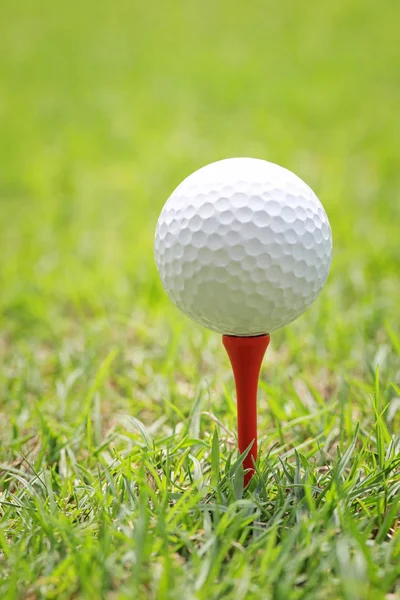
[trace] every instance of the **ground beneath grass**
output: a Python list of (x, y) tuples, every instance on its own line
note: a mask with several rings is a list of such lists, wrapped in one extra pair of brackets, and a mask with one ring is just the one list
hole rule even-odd
[[(249, 1), (246, 5), (226, 0), (170, 3), (60, 3), (4, 0), (0, 22), (0, 424), (0, 595), (1, 599), (94, 599), (393, 600), (400, 598), (400, 352), (399, 147), (400, 57), (396, 44), (400, 6), (393, 0), (380, 7), (371, 0), (345, 0), (339, 4)], [(160, 286), (151, 248), (156, 219), (167, 196), (188, 173), (209, 162), (234, 155), (263, 157), (292, 169), (311, 185), (326, 207), (333, 228), (334, 256), (331, 277), (318, 302), (297, 322), (274, 335), (263, 368), (259, 396), (260, 455), (256, 476), (244, 491), (240, 457), (236, 455), (235, 400), (232, 376), (219, 336), (202, 330), (173, 308)]]

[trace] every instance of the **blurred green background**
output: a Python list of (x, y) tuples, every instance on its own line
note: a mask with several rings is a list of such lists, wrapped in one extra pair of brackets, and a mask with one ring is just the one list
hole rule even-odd
[(276, 3), (253, 0), (245, 4), (226, 0), (195, 2), (73, 2), (57, 4), (26, 0), (18, 4), (5, 0), (1, 7), (0, 64), (0, 153), (1, 291), (2, 329), (27, 338), (33, 330), (38, 337), (60, 335), (58, 317), (91, 313), (128, 314), (140, 308), (170, 309), (157, 277), (152, 254), (153, 233), (158, 213), (172, 190), (187, 174), (206, 163), (229, 156), (256, 156), (280, 163), (296, 172), (312, 186), (327, 209), (333, 228), (335, 250), (332, 277), (324, 295), (324, 327), (350, 338), (366, 326), (371, 337), (386, 319), (395, 317), (399, 293), (399, 145), (400, 55), (397, 49), (399, 3), (389, 0), (382, 9), (373, 0), (349, 0), (333, 3), (284, 1)]
[[(0, 385), (8, 401), (5, 419), (15, 421), (25, 401), (24, 390), (33, 388), (33, 400), (41, 400), (45, 414), (56, 414), (59, 423), (69, 421), (53, 397), (58, 378), (65, 378), (74, 365), (82, 365), (89, 381), (104, 356), (116, 345), (122, 358), (114, 365), (116, 377), (124, 378), (123, 392), (106, 395), (104, 404), (150, 422), (172, 409), (163, 403), (166, 395), (187, 411), (204, 376), (214, 397), (211, 406), (233, 422), (235, 410), (228, 412), (215, 380), (224, 365), (223, 378), (231, 376), (217, 336), (188, 321), (169, 301), (161, 286), (153, 259), (153, 232), (162, 205), (179, 182), (202, 165), (229, 156), (255, 156), (282, 164), (307, 181), (325, 205), (333, 228), (334, 252), (332, 271), (327, 286), (312, 309), (291, 326), (274, 334), (269, 366), (268, 378), (277, 390), (289, 385), (292, 372), (309, 378), (327, 398), (332, 398), (345, 380), (367, 376), (379, 364), (389, 386), (386, 364), (397, 370), (389, 331), (398, 331), (400, 284), (399, 223), (400, 54), (395, 43), (400, 13), (399, 3), (388, 0), (383, 11), (371, 0), (348, 0), (337, 3), (251, 1), (245, 5), (225, 0), (217, 2), (76, 2), (55, 4), (26, 0), (19, 4), (3, 1), (0, 42), (0, 232), (1, 246), (0, 293), (1, 360), (10, 369), (3, 372)], [(86, 386), (78, 377), (68, 407), (79, 406)], [(178, 372), (192, 391), (185, 393), (175, 387)], [(133, 373), (124, 371), (131, 352), (141, 357), (133, 360)], [(161, 377), (165, 383), (154, 390), (145, 386)], [(34, 416), (26, 417), (35, 432)], [(139, 382), (144, 390), (138, 402)], [(63, 354), (74, 357), (63, 363)]]

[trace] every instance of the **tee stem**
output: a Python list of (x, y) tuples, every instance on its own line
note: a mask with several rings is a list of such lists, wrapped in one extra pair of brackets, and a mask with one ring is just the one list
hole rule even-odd
[(259, 376), (263, 358), (270, 341), (270, 335), (263, 335), (252, 337), (241, 337), (222, 335), (222, 339), (231, 363), (236, 387), (237, 401), (238, 443), (240, 453), (242, 453), (252, 444), (249, 452), (243, 462), (243, 466), (245, 470), (244, 487), (248, 484), (254, 473), (254, 464), (257, 458), (257, 395)]

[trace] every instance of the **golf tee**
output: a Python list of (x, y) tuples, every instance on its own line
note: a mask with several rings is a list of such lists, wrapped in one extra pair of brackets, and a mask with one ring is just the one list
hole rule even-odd
[(259, 377), (262, 361), (270, 341), (270, 335), (263, 335), (252, 337), (241, 337), (222, 335), (223, 343), (230, 360), (234, 376), (237, 398), (238, 444), (240, 453), (242, 453), (252, 444), (251, 448), (244, 460), (243, 466), (246, 471), (244, 481), (244, 486), (248, 484), (254, 472), (254, 463), (257, 458), (257, 394)]

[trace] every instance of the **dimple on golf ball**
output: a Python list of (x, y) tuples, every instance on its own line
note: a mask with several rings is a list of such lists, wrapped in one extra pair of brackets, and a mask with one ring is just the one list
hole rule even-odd
[(330, 268), (332, 252), (332, 238), (330, 225), (324, 208), (310, 187), (289, 170), (264, 160), (249, 158), (231, 158), (212, 163), (192, 173), (175, 190), (164, 205), (156, 227), (155, 242), (155, 258), (162, 283), (173, 302), (188, 316), (210, 329), (227, 335), (251, 336), (269, 333), (295, 320), (313, 303), (326, 281)]

